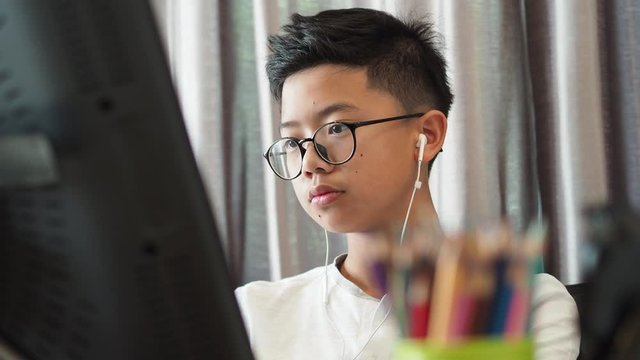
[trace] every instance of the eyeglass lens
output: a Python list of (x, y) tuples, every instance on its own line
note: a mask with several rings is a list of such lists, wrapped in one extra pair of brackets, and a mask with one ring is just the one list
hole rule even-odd
[[(354, 150), (354, 137), (352, 132), (349, 127), (341, 123), (328, 123), (317, 130), (314, 136), (315, 147), (319, 156), (323, 158), (326, 162), (333, 164), (339, 164), (345, 162), (351, 157)], [(274, 143), (269, 150), (268, 157), (269, 164), (277, 175), (285, 179), (293, 179), (299, 174), (302, 168), (302, 153), (298, 144), (295, 140), (285, 138)]]

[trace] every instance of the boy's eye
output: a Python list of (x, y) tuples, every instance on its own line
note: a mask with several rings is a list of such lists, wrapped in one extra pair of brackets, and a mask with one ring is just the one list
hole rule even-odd
[(346, 125), (339, 123), (335, 123), (337, 124), (333, 124), (329, 125), (328, 134), (339, 134), (347, 130), (347, 129)]
[(292, 139), (287, 139), (285, 143), (285, 148), (288, 150), (292, 150), (297, 148), (297, 142)]

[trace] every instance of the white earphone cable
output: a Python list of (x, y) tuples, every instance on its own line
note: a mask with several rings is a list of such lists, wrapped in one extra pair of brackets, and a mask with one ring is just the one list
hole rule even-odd
[(325, 262), (324, 285), (323, 307), (325, 312), (325, 314), (335, 332), (340, 338), (342, 344), (340, 360), (344, 359), (344, 354), (346, 345), (345, 342), (344, 337), (335, 324), (329, 313), (328, 306), (328, 271), (329, 249), (329, 244), (328, 233), (326, 229), (324, 229), (326, 248)]
[(325, 238), (326, 249), (325, 260), (325, 268), (324, 295), (324, 300), (323, 300), (325, 305), (328, 304), (328, 274), (329, 252), (329, 244), (328, 233), (326, 229), (324, 230)]
[[(358, 353), (354, 356), (353, 360), (356, 360), (362, 353), (373, 338), (379, 329), (384, 323), (388, 317), (391, 311), (391, 307), (388, 308), (384, 317), (376, 327), (371, 332), (369, 337)], [(382, 298), (380, 301), (381, 305), (383, 301), (383, 299)]]
[[(329, 245), (328, 232), (324, 229), (326, 246), (325, 264), (324, 283), (324, 291), (323, 301), (325, 314), (335, 332), (340, 338), (342, 345), (340, 359), (344, 359), (346, 345), (344, 337), (338, 328), (330, 315), (328, 307), (329, 300), (328, 297), (328, 283)], [(390, 307), (382, 320), (371, 332), (367, 340), (360, 350), (352, 359), (355, 360), (361, 355), (374, 336), (387, 319), (391, 311)], [(384, 298), (380, 300), (379, 306), (383, 304)]]
[(408, 223), (409, 217), (416, 192), (421, 186), (422, 184), (420, 180), (421, 168), (422, 160), (421, 157), (418, 161), (418, 165), (417, 176), (412, 193), (407, 211), (403, 225), (400, 238), (400, 244), (402, 244), (404, 239), (405, 233), (406, 228)]

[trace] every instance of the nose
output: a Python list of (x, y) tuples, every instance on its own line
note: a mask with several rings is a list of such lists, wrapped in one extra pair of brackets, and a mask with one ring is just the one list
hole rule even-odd
[[(325, 161), (321, 158), (313, 145), (311, 141), (308, 142), (301, 145), (306, 149), (304, 156), (302, 160), (302, 172), (305, 177), (310, 178), (315, 173), (327, 173), (332, 171), (335, 165), (330, 164)], [(328, 158), (327, 150), (323, 145), (318, 144), (319, 150), (325, 158)]]

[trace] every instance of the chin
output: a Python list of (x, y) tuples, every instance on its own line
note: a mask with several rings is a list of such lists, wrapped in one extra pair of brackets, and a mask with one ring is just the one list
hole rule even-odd
[(343, 216), (336, 216), (335, 214), (319, 213), (309, 214), (319, 226), (328, 231), (334, 233), (345, 233), (358, 232), (357, 227), (354, 227), (354, 222)]

